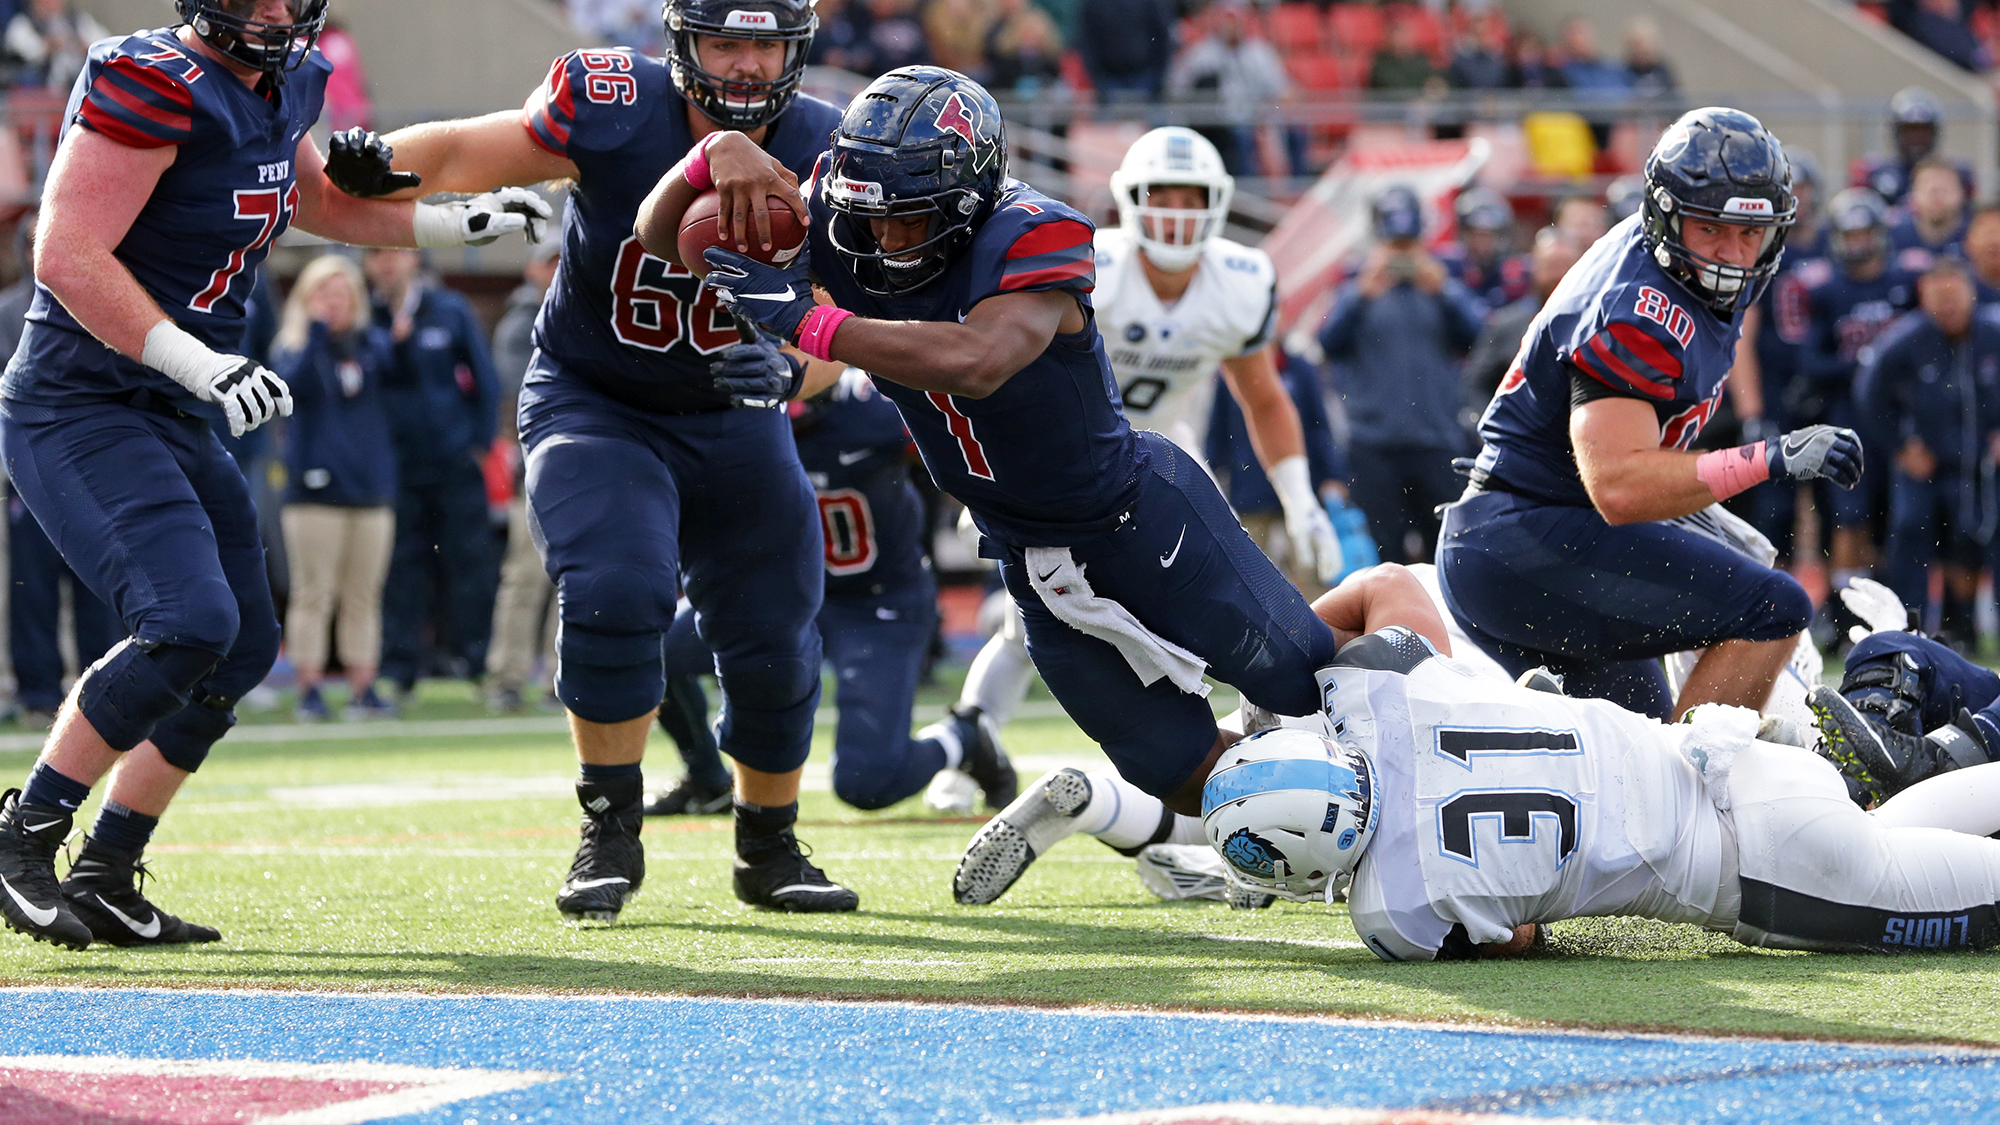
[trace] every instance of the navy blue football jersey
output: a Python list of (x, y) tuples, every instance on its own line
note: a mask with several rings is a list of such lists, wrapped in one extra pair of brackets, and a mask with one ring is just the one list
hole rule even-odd
[(1440, 249), (1437, 255), (1451, 277), (1460, 282), (1489, 310), (1497, 309), (1526, 295), (1531, 283), (1531, 264), (1528, 256), (1522, 254), (1506, 255), (1488, 263), (1476, 262), (1459, 243), (1452, 243)]
[(1481, 419), (1479, 430), (1484, 445), (1476, 463), (1509, 490), (1553, 503), (1590, 507), (1591, 502), (1579, 474), (1568, 434), (1572, 405), (1572, 373), (1579, 373), (1617, 394), (1651, 402), (1662, 429), (1662, 448), (1688, 449), (1723, 396), (1742, 317), (1723, 320), (1653, 261), (1634, 215), (1593, 245), (1567, 274), (1529, 328), (1520, 351)]
[[(271, 243), (291, 225), (297, 199), (294, 159), (300, 139), (320, 115), (329, 64), (315, 51), (282, 87), (275, 104), (177, 38), (169, 28), (94, 43), (68, 100), (64, 130), (81, 127), (132, 148), (180, 147), (114, 253), (168, 317), (216, 351), (240, 354), (244, 345), (246, 303)], [(189, 412), (217, 419), (222, 414), (155, 370), (122, 356), (88, 334), (45, 287), (37, 285), (24, 338), (0, 386), (0, 393), (15, 400), (48, 404), (128, 398), (142, 388)]]
[(1863, 281), (1852, 278), (1826, 258), (1802, 264), (1796, 274), (1804, 295), (1808, 331), (1800, 350), (1799, 371), (1824, 396), (1846, 396), (1870, 345), (1898, 316), (1914, 304), (1914, 276), (1892, 263), (1873, 279)]
[(831, 401), (806, 405), (793, 427), (799, 455), (817, 495), (825, 543), (826, 593), (827, 600), (895, 602), (905, 592), (927, 597), (930, 588), (920, 580), (927, 565), (923, 541), (923, 505), (911, 482), (906, 457), (908, 438), (900, 412), (862, 372), (850, 368), (833, 388)]
[(1142, 457), (1119, 405), (1118, 389), (1088, 300), (1095, 278), (1092, 224), (1081, 213), (1017, 180), (1007, 181), (989, 218), (941, 277), (916, 293), (889, 298), (864, 292), (828, 240), (833, 218), (815, 181), (811, 189), (810, 262), (815, 278), (841, 308), (873, 319), (959, 321), (982, 300), (1000, 294), (1058, 289), (1075, 295), (1088, 317), (1081, 332), (1056, 336), (1045, 351), (985, 399), (918, 391), (880, 379), (876, 384), (898, 405), (937, 487), (965, 502), (985, 536), (1018, 546), (1071, 546), (1109, 531), (1136, 497)]
[[(631, 406), (677, 412), (728, 407), (727, 399), (709, 386), (709, 360), (740, 339), (731, 317), (687, 269), (645, 253), (632, 231), (639, 206), (657, 183), (693, 146), (685, 102), (671, 82), (666, 62), (625, 48), (576, 51), (555, 61), (546, 80), (524, 105), (522, 122), (534, 144), (575, 164), (580, 174), (565, 213), (561, 262), (535, 325), (534, 341), (564, 372)], [(764, 147), (803, 179), (826, 148), (841, 111), (822, 100), (800, 96), (770, 128)]]

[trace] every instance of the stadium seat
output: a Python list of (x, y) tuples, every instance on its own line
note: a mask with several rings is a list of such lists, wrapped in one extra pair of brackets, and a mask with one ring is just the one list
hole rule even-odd
[(1386, 34), (1386, 24), (1382, 11), (1371, 3), (1344, 2), (1334, 4), (1329, 8), (1328, 23), (1334, 46), (1359, 57), (1368, 58), (1381, 46)]
[(1354, 88), (1351, 66), (1343, 56), (1325, 53), (1291, 55), (1286, 62), (1292, 77), (1302, 88), (1315, 91), (1330, 91)]
[(1863, 0), (1855, 5), (1857, 12), (1879, 23), (1887, 23), (1886, 5), (1878, 0)]
[(1431, 56), (1434, 62), (1441, 66), (1446, 65), (1449, 61), (1443, 29), (1435, 13), (1425, 6), (1409, 4), (1394, 4), (1387, 9), (1387, 19), (1409, 27), (1413, 33), (1413, 38), (1416, 46)]
[(1588, 124), (1580, 115), (1569, 112), (1542, 111), (1526, 115), (1522, 122), (1532, 165), (1537, 173), (1549, 176), (1580, 178), (1592, 174), (1596, 156), (1596, 145)]
[(1272, 41), (1282, 53), (1288, 56), (1319, 53), (1323, 48), (1324, 28), (1317, 8), (1307, 3), (1288, 2), (1277, 5), (1270, 15), (1270, 30)]

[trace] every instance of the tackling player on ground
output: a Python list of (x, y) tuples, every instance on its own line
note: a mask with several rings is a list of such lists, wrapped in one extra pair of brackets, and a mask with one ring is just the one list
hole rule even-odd
[[(235, 722), (235, 702), (264, 679), (278, 654), (279, 633), (248, 485), (210, 425), (224, 421), (236, 437), (292, 410), (289, 389), (276, 375), (244, 356), (245, 303), (270, 244), (291, 225), (337, 240), (376, 245), (459, 245), (528, 232), (549, 212), (532, 194), (512, 191), (443, 207), (358, 201), (332, 190), (307, 131), (319, 116), (329, 64), (313, 49), (327, 13), (326, 0), (179, 0), (180, 25), (95, 43), (72, 91), (44, 192), (37, 243), (37, 288), (22, 341), (0, 382), (0, 445), (17, 492), (77, 575), (119, 615), (130, 636), (80, 676), (26, 785), (0, 799), (0, 918), (36, 938), (80, 949), (94, 940), (121, 945), (217, 941), (218, 931), (168, 915), (140, 894), (141, 854), (175, 792)], [(97, 820), (59, 888), (53, 860), (89, 790), (117, 766)]]
[(350, 191), (414, 191), (406, 172), (420, 174), (424, 190), (466, 191), (560, 179), (572, 180), (560, 266), (534, 330), (537, 351), (519, 399), (528, 502), (545, 566), (561, 592), (556, 690), (568, 711), (580, 768), (581, 844), (556, 903), (570, 919), (613, 921), (644, 878), (642, 761), (647, 734), (665, 691), (661, 649), (684, 580), (724, 693), (719, 746), (737, 761), (735, 894), (755, 906), (794, 911), (852, 911), (859, 897), (807, 861), (794, 834), (798, 788), (820, 690), (821, 544), (813, 492), (798, 461), (781, 401), (800, 388), (803, 364), (768, 342), (742, 343), (730, 314), (671, 256), (649, 255), (632, 235), (636, 207), (663, 174), (679, 165), (719, 192), (731, 235), (768, 244), (767, 196), (796, 197), (795, 185), (824, 151), (839, 111), (798, 91), (816, 21), (809, 0), (668, 0), (665, 60), (622, 49), (577, 51), (559, 60), (522, 110), (406, 128), (381, 141), (354, 134), (341, 143), (356, 159)]

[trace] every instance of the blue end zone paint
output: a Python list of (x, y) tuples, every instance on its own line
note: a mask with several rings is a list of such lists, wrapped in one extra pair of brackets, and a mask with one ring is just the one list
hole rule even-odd
[(416, 1123), (749, 1122), (815, 1125), (1016, 1122), (1229, 1101), (1315, 1107), (1432, 1109), (1625, 1122), (1834, 1125), (1887, 1121), (1981, 1121), (2000, 1115), (2000, 1053), (1933, 1048), (1442, 1029), (1307, 1019), (1116, 1014), (969, 1007), (682, 999), (362, 996), (0, 989), (1, 1053), (397, 1064), (558, 1071), (574, 1077), (396, 1120)]

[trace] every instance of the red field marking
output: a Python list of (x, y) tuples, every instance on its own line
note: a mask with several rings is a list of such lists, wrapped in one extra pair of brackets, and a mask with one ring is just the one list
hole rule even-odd
[(563, 1077), (550, 1072), (461, 1070), (367, 1063), (307, 1064), (235, 1060), (152, 1060), (97, 1056), (26, 1056), (0, 1059), (0, 1122), (16, 1125), (346, 1125), (419, 1112), (466, 1099), (525, 1087)]

